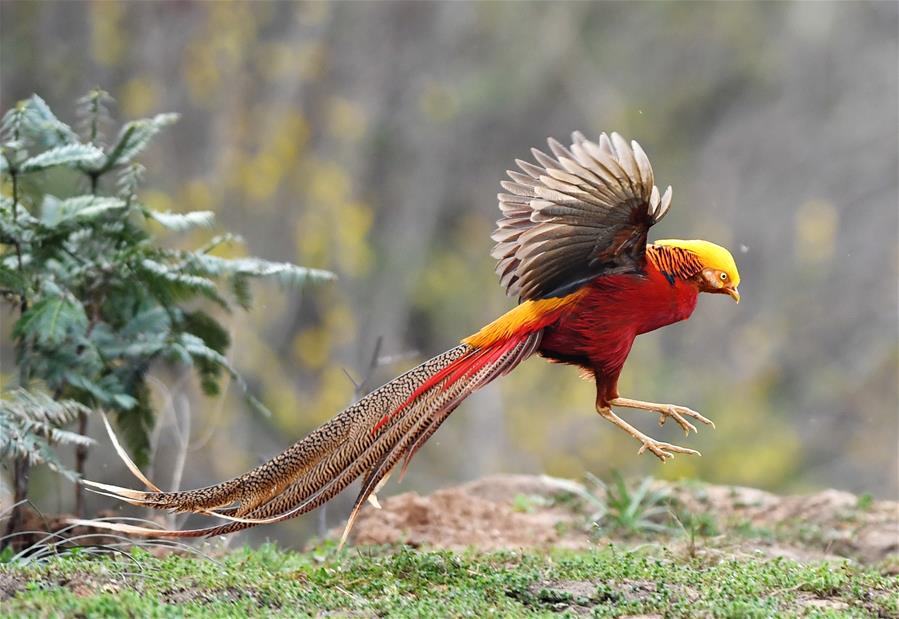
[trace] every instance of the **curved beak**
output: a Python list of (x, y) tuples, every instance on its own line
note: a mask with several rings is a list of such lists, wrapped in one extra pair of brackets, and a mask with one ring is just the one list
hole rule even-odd
[(735, 288), (731, 288), (729, 287), (724, 289), (724, 292), (730, 296), (734, 299), (736, 303), (740, 303), (740, 292)]

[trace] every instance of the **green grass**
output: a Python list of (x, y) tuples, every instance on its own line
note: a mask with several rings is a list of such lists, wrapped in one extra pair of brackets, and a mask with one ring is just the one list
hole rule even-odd
[(869, 493), (864, 493), (858, 496), (857, 505), (857, 509), (864, 511), (867, 511), (871, 509), (874, 503), (874, 497)]
[(90, 558), (78, 553), (33, 565), (0, 564), (0, 615), (11, 617), (85, 616), (90, 617), (183, 617), (307, 616), (328, 613), (342, 615), (408, 617), (549, 615), (559, 613), (611, 616), (657, 613), (672, 617), (869, 616), (899, 617), (899, 577), (847, 562), (803, 565), (786, 559), (726, 559), (718, 561), (674, 555), (656, 546), (633, 551), (612, 545), (590, 551), (473, 553), (423, 552), (404, 548), (335, 550), (330, 545), (308, 553), (286, 552), (268, 544), (256, 550), (243, 549), (214, 560), (194, 555), (155, 558), (141, 549), (121, 557)]
[(605, 512), (595, 523), (600, 530), (608, 529), (627, 534), (663, 533), (670, 531), (670, 526), (658, 521), (667, 519), (670, 514), (669, 496), (667, 491), (652, 490), (653, 478), (646, 477), (636, 484), (629, 484), (616, 469), (612, 474), (612, 484), (606, 484), (591, 474), (586, 477), (594, 486), (605, 489)]

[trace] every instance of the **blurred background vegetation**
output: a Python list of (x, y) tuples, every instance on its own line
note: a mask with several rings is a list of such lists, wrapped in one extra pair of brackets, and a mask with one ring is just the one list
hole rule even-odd
[[(684, 442), (705, 454), (662, 465), (594, 415), (592, 383), (581, 381), (576, 370), (532, 360), (464, 405), (421, 452), (401, 489), (426, 490), (502, 470), (579, 477), (585, 472), (693, 477), (794, 493), (827, 486), (897, 498), (897, 363), (897, 282), (899, 278), (897, 154), (897, 7), (896, 3), (447, 3), (205, 2), (131, 3), (99, 2), (0, 3), (0, 110), (38, 92), (65, 122), (73, 119), (65, 107), (95, 85), (108, 90), (118, 101), (117, 117), (125, 119), (172, 111), (183, 119), (147, 152), (144, 202), (157, 210), (214, 210), (223, 228), (242, 234), (252, 255), (333, 270), (340, 280), (299, 294), (262, 289), (251, 315), (220, 316), (232, 329), (232, 360), (274, 415), (267, 419), (249, 410), (238, 389), (216, 400), (201, 397), (195, 377), (158, 370), (154, 396), (166, 412), (157, 428), (152, 479), (167, 487), (185, 430), (191, 437), (182, 487), (204, 485), (241, 472), (281, 450), (352, 401), (361, 376), (370, 388), (447, 347), (512, 306), (497, 284), (489, 255), (499, 181), (513, 161), (552, 136), (615, 130), (639, 141), (653, 161), (658, 182), (675, 186), (674, 207), (653, 237), (706, 238), (731, 247), (741, 268), (743, 303), (703, 297), (692, 320), (638, 339), (620, 384), (626, 396), (686, 404), (714, 419), (718, 426)], [(32, 485), (38, 506), (52, 512), (70, 509), (70, 482), (45, 474)], [(87, 477), (102, 481), (127, 479), (103, 437), (87, 466)], [(246, 534), (297, 542), (316, 528), (316, 515)], [(5, 384), (12, 383), (11, 315), (2, 315), (0, 370)], [(662, 439), (683, 441), (674, 427), (654, 428), (655, 418), (637, 413), (629, 418)], [(171, 237), (172, 245), (196, 246), (218, 232), (214, 228)], [(351, 496), (328, 510), (328, 525), (343, 521)], [(367, 366), (380, 338), (380, 362), (372, 373)], [(107, 505), (102, 498), (90, 497), (89, 512)]]

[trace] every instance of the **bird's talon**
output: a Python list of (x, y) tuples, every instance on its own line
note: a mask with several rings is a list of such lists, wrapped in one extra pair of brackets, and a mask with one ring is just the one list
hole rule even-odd
[(699, 433), (697, 427), (686, 419), (688, 416), (715, 429), (715, 424), (709, 419), (697, 412), (689, 408), (682, 406), (670, 404), (661, 404), (634, 400), (619, 397), (610, 402), (612, 405), (639, 409), (654, 412), (660, 415), (659, 420), (659, 427), (663, 426), (669, 417), (673, 418), (684, 431), (687, 436), (691, 430), (695, 433)]
[(698, 432), (695, 426), (688, 421), (677, 411), (675, 407), (671, 406), (666, 409), (662, 414), (673, 418), (685, 432), (685, 435), (689, 435), (689, 431), (692, 430)]
[(642, 441), (642, 445), (638, 451), (638, 456), (648, 450), (663, 462), (665, 462), (669, 459), (673, 459), (676, 453), (701, 456), (700, 452), (696, 450), (655, 440), (648, 437)]
[(676, 411), (681, 414), (695, 419), (699, 421), (704, 424), (709, 425), (714, 428), (716, 426), (712, 421), (696, 411), (693, 410), (686, 407), (671, 407), (679, 410)]

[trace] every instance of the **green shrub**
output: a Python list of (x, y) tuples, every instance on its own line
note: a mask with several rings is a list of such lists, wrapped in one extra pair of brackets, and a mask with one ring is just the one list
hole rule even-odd
[(56, 470), (64, 471), (51, 445), (75, 442), (80, 450), (76, 463), (83, 464), (87, 441), (58, 429), (77, 418), (83, 435), (87, 410), (99, 408), (112, 412), (121, 433), (138, 462), (146, 462), (154, 417), (146, 379), (152, 364), (160, 362), (194, 368), (205, 393), (215, 396), (226, 373), (247, 392), (245, 383), (225, 355), (231, 340), (226, 330), (208, 309), (215, 306), (229, 312), (234, 305), (247, 309), (251, 303), (249, 280), (268, 277), (291, 287), (334, 277), (328, 272), (252, 258), (228, 259), (214, 255), (217, 247), (240, 240), (230, 235), (218, 236), (194, 251), (165, 248), (150, 232), (150, 221), (175, 232), (213, 225), (213, 212), (155, 212), (142, 203), (138, 192), (144, 168), (136, 161), (156, 134), (178, 120), (172, 113), (126, 123), (107, 146), (102, 130), (110, 123), (107, 93), (96, 89), (78, 102), (79, 133), (60, 121), (40, 97), (32, 96), (4, 114), (0, 128), (0, 172), (3, 176), (0, 210), (0, 296), (13, 307), (18, 389), (4, 393), (0, 414), (0, 453), (5, 461), (15, 461), (17, 500), (21, 500), (29, 464), (46, 463)]

